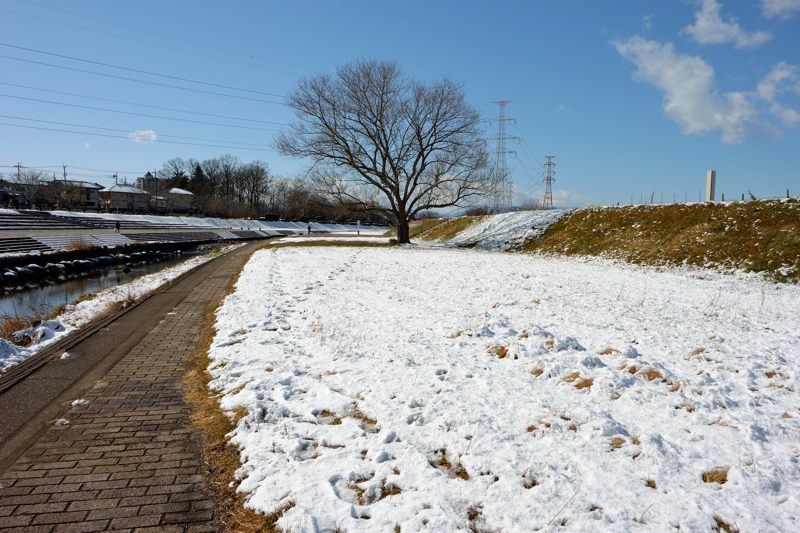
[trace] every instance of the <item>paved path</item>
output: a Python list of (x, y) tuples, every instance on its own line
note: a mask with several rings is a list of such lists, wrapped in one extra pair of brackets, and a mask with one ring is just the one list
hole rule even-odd
[[(209, 305), (223, 294), (233, 275), (246, 257), (262, 244), (251, 244), (209, 263), (168, 290), (148, 308), (149, 300), (123, 317), (135, 322), (137, 311), (152, 320), (154, 311), (162, 319), (144, 334), (134, 335), (136, 341), (104, 375), (77, 380), (14, 434), (27, 438), (22, 455), (6, 462), (11, 465), (0, 474), (0, 531), (95, 531), (110, 530), (133, 531), (217, 531), (222, 529), (213, 516), (214, 503), (204, 490), (205, 482), (197, 437), (188, 423), (190, 408), (185, 402), (181, 381), (205, 324)], [(125, 332), (108, 328), (92, 337), (110, 337), (125, 345)], [(45, 366), (42, 371), (70, 363), (66, 360)], [(87, 399), (86, 405), (70, 406), (73, 399)], [(69, 350), (81, 359), (81, 345)], [(56, 418), (70, 420), (68, 425), (58, 426)], [(0, 447), (11, 448), (7, 440)]]

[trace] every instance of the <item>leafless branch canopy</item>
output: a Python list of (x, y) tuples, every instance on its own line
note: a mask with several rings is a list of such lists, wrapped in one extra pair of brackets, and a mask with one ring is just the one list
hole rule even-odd
[(490, 192), (492, 181), (486, 171), (487, 157), (479, 113), (466, 103), (461, 87), (446, 79), (430, 85), (405, 79), (396, 64), (376, 61), (361, 61), (339, 68), (335, 76), (321, 75), (302, 81), (290, 96), (288, 104), (295, 111), (298, 121), (277, 138), (277, 148), (286, 155), (311, 159), (314, 163), (314, 182), (321, 190), (339, 200), (359, 203), (366, 207), (386, 206), (400, 224), (423, 210), (462, 205), (467, 199)]

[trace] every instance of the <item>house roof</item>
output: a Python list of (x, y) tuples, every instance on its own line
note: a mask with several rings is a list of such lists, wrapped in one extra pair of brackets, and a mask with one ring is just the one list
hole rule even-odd
[(150, 194), (145, 191), (132, 185), (126, 184), (115, 184), (117, 185), (110, 186), (103, 189), (99, 192), (115, 192), (122, 193), (143, 194), (145, 195)]
[(38, 182), (42, 185), (57, 185), (73, 187), (79, 188), (98, 189), (102, 189), (105, 187), (94, 182), (90, 182), (78, 180), (65, 180), (60, 179), (56, 180), (48, 180)]
[(190, 195), (193, 196), (193, 193), (189, 191), (183, 189), (177, 188), (172, 188), (167, 191), (168, 194), (186, 195)]

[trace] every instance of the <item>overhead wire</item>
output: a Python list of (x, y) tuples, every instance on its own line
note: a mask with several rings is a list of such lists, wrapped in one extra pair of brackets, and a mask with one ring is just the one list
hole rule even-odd
[(284, 126), (289, 125), (286, 123), (269, 121), (212, 113), (161, 106), (133, 102), (109, 98), (62, 91), (0, 81), (1, 85), (62, 95), (108, 102), (175, 112), (234, 120), (255, 123)]
[(186, 87), (147, 80), (144, 80), (95, 71), (50, 63), (0, 54), (1, 58), (60, 69), (67, 70), (95, 75), (150, 85), (176, 89), (197, 93), (205, 94), (243, 100), (270, 104), (285, 105), (285, 103), (281, 102), (239, 95), (228, 94), (196, 88)]
[(106, 112), (150, 118), (155, 118), (164, 120), (217, 126), (260, 131), (275, 131), (275, 129), (233, 124), (229, 124), (204, 121), (150, 114), (92, 106), (42, 99), (0, 93), (0, 97), (3, 97), (15, 99), (62, 106)]
[[(13, 127), (56, 132), (111, 138), (123, 140), (131, 142), (131, 138), (127, 136), (123, 136), (107, 134), (52, 128), (0, 122), (0, 126)], [(151, 140), (141, 141), (145, 143), (164, 143), (191, 146), (219, 148), (233, 150), (266, 151), (274, 151), (273, 149), (263, 148), (265, 149), (218, 145), (214, 144), (192, 143), (166, 140), (157, 138)]]
[[(0, 114), (0, 118), (29, 121), (57, 125), (101, 130), (127, 134), (131, 134), (130, 130), (89, 125), (54, 121), (41, 119)], [(198, 141), (247, 146), (266, 149), (268, 147), (262, 144), (256, 143), (251, 143), (236, 141), (228, 141), (213, 139), (180, 136), (164, 134), (159, 132), (157, 136), (162, 137)]]
[(168, 79), (219, 88), (279, 98), (285, 98), (284, 95), (257, 90), (244, 88), (211, 82), (201, 81), (183, 77), (165, 74), (129, 67), (122, 66), (94, 60), (87, 59), (69, 55), (50, 52), (3, 42), (0, 41), (0, 46), (40, 54), (104, 67), (111, 68)]

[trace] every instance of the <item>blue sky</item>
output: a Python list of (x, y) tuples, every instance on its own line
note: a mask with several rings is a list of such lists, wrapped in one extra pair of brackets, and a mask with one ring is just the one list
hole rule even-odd
[[(278, 102), (301, 77), (334, 70), (336, 66), (360, 58), (396, 60), (410, 77), (428, 81), (445, 76), (463, 84), (469, 101), (489, 119), (496, 115), (496, 99), (511, 99), (507, 114), (517, 119), (508, 132), (522, 139), (508, 144), (517, 153), (509, 158), (519, 199), (542, 196), (541, 169), (545, 153), (557, 156), (556, 204), (625, 203), (655, 193), (655, 200), (696, 199), (709, 167), (718, 171), (718, 191), (731, 198), (751, 191), (758, 196), (778, 196), (800, 188), (800, 0), (605, 1), (515, 2), (450, 1), (234, 2), (189, 1), (3, 0), (0, 10), (0, 87), (0, 124), (0, 140), (0, 172), (15, 172), (7, 165), (56, 166), (66, 163), (70, 177), (108, 183), (111, 169), (131, 179), (173, 157), (204, 159), (226, 153), (267, 162), (275, 175), (301, 176), (305, 162), (287, 159), (270, 149), (276, 125), (293, 119), (283, 105), (187, 91), (46, 66), (33, 61)], [(85, 63), (12, 47), (21, 47), (153, 72), (254, 90), (261, 93), (237, 92)], [(146, 114), (247, 126), (252, 129), (193, 123), (51, 104), (21, 97)], [(250, 122), (127, 105), (99, 98), (257, 120)], [(235, 149), (170, 144), (165, 141), (235, 146)], [(19, 125), (85, 132), (77, 134), (23, 128)], [(31, 88), (80, 94), (89, 98), (47, 92)], [(89, 131), (123, 138), (92, 136)]]

